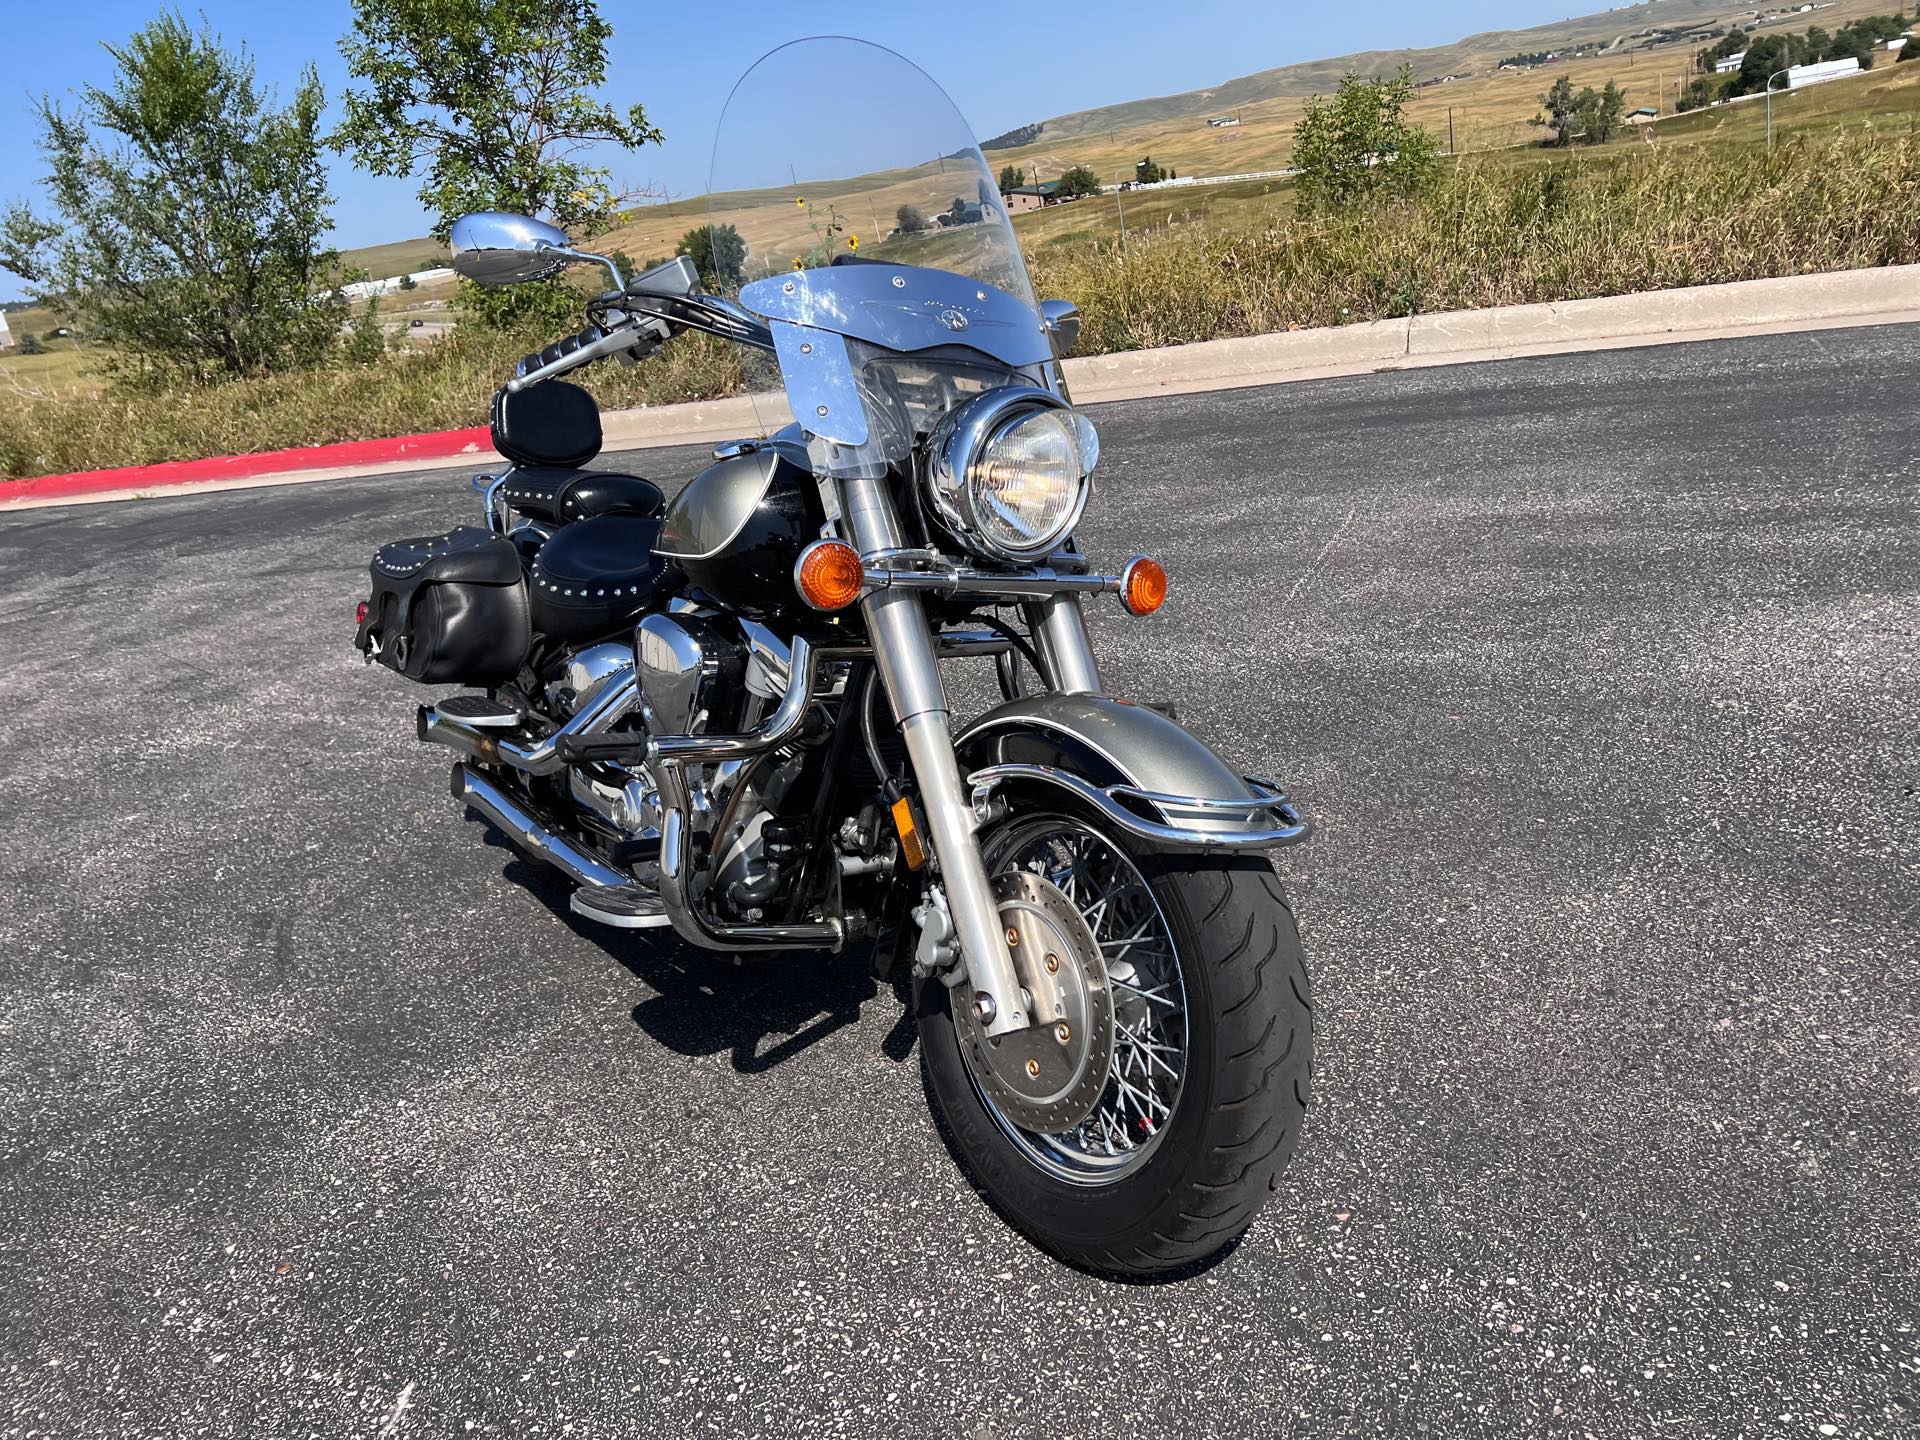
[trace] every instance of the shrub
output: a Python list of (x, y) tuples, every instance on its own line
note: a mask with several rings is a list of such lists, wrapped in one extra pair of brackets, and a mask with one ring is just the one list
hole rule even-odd
[(1405, 119), (1404, 110), (1415, 89), (1410, 67), (1404, 65), (1393, 78), (1362, 80), (1355, 72), (1344, 76), (1332, 101), (1312, 96), (1296, 130), (1293, 157), (1302, 209), (1335, 211), (1363, 204), (1379, 195), (1412, 196), (1431, 186), (1438, 172), (1438, 146), (1433, 134)]

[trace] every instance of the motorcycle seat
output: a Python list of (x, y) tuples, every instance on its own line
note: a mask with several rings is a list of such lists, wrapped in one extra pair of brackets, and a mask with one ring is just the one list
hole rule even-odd
[(667, 560), (653, 552), (661, 524), (657, 518), (609, 513), (566, 525), (541, 547), (533, 559), (529, 581), (532, 623), (537, 632), (570, 643), (599, 639), (631, 625), (671, 588), (673, 573)]
[(623, 515), (647, 518), (660, 516), (666, 506), (663, 492), (655, 482), (633, 474), (555, 466), (517, 466), (507, 473), (499, 495), (510, 507), (530, 518), (557, 526), (605, 515)]

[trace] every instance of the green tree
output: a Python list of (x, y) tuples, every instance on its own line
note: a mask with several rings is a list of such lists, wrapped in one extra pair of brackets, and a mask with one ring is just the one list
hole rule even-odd
[(1710, 105), (1717, 98), (1718, 86), (1714, 77), (1701, 76), (1695, 78), (1678, 97), (1675, 108), (1677, 112), (1684, 113)]
[(1920, 38), (1912, 38), (1898, 53), (1898, 63), (1913, 61), (1920, 58)]
[(1757, 94), (1765, 89), (1770, 78), (1782, 70), (1803, 62), (1805, 57), (1802, 38), (1790, 35), (1770, 35), (1755, 40), (1748, 48), (1741, 66), (1729, 88), (1729, 95)]
[(1871, 69), (1874, 60), (1875, 43), (1868, 32), (1849, 26), (1841, 31), (1826, 47), (1820, 58), (1831, 60), (1853, 59), (1858, 61), (1863, 69)]
[(929, 223), (922, 212), (910, 204), (901, 204), (896, 211), (897, 228), (903, 234), (912, 234), (922, 232), (929, 228)]
[(135, 376), (201, 379), (265, 372), (314, 364), (330, 352), (343, 310), (337, 298), (323, 298), (338, 257), (319, 243), (331, 226), (317, 127), (324, 94), (310, 66), (284, 109), (259, 87), (246, 50), (229, 51), (209, 29), (192, 29), (178, 13), (163, 13), (119, 47), (107, 46), (117, 71), (106, 87), (82, 87), (71, 114), (45, 97), (36, 104), (54, 219), (42, 219), (18, 201), (0, 217), (0, 265), (27, 279), (38, 299), (83, 320), (90, 333), (117, 353), (116, 365)]
[(1135, 183), (1140, 184), (1153, 184), (1167, 178), (1166, 172), (1148, 156), (1135, 164)]
[[(328, 141), (374, 175), (421, 177), (420, 199), (437, 217), (433, 234), (444, 241), (460, 214), (497, 209), (545, 219), (569, 231), (587, 233), (609, 227), (626, 197), (615, 192), (605, 168), (588, 162), (589, 147), (607, 144), (631, 150), (661, 139), (640, 104), (617, 108), (594, 97), (607, 75), (607, 43), (613, 31), (594, 0), (354, 0), (354, 29), (340, 44), (352, 76), (364, 85), (344, 95), (344, 118)], [(485, 324), (562, 323), (579, 309), (575, 291), (557, 279), (500, 289), (463, 285), (462, 304)]]
[(1617, 131), (1625, 114), (1625, 94), (1611, 78), (1602, 91), (1596, 91), (1590, 86), (1574, 92), (1569, 78), (1563, 75), (1539, 99), (1544, 110), (1529, 123), (1551, 129), (1554, 133), (1551, 143), (1562, 146), (1570, 145), (1577, 138), (1583, 137), (1590, 143), (1606, 143)]
[(23, 332), (19, 338), (18, 345), (18, 354), (30, 356), (46, 354), (47, 350), (40, 337), (31, 332)]
[(1102, 187), (1097, 175), (1086, 165), (1075, 165), (1063, 172), (1058, 181), (1056, 194), (1062, 198), (1069, 198), (1100, 195)]
[(1023, 168), (1009, 164), (1003, 168), (998, 177), (998, 192), (1004, 195), (1026, 184), (1026, 174)]
[(1625, 95), (1611, 77), (1602, 91), (1596, 94), (1590, 87), (1584, 90), (1582, 96), (1586, 133), (1592, 143), (1605, 143), (1613, 138), (1623, 119), (1625, 112)]
[(402, 291), (411, 291), (418, 288), (418, 283), (413, 277), (411, 273), (400, 275), (397, 281), (397, 288)]
[(1816, 63), (1832, 57), (1829, 50), (1833, 43), (1833, 37), (1822, 27), (1812, 26), (1805, 33), (1804, 42), (1806, 63)]
[(622, 111), (592, 96), (607, 74), (607, 42), (612, 33), (595, 0), (354, 0), (354, 30), (340, 44), (352, 76), (365, 85), (344, 95), (345, 117), (328, 141), (377, 176), (422, 176), (420, 199), (438, 217), (434, 232), (443, 241), (460, 214), (491, 208), (543, 218), (568, 230), (589, 230), (611, 222), (619, 202), (605, 168), (587, 163), (582, 152), (601, 143), (632, 150), (662, 138), (638, 103)]
[(737, 228), (729, 224), (696, 227), (682, 236), (675, 253), (692, 258), (703, 285), (710, 290), (736, 287), (743, 278), (748, 247)]
[(1529, 123), (1550, 128), (1554, 133), (1553, 143), (1563, 146), (1569, 145), (1579, 128), (1581, 120), (1579, 97), (1575, 92), (1570, 78), (1563, 73), (1539, 99), (1542, 111)]
[(1434, 135), (1407, 120), (1404, 110), (1415, 89), (1410, 66), (1404, 66), (1394, 77), (1365, 79), (1352, 72), (1343, 78), (1333, 98), (1311, 97), (1296, 130), (1292, 164), (1299, 172), (1298, 191), (1304, 211), (1344, 209), (1378, 197), (1406, 197), (1427, 190), (1438, 175), (1439, 149)]

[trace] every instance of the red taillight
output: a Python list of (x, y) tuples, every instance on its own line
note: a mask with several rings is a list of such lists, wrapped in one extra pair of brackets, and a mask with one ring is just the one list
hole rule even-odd
[(364, 624), (369, 610), (369, 606), (367, 600), (361, 600), (356, 607), (356, 624)]

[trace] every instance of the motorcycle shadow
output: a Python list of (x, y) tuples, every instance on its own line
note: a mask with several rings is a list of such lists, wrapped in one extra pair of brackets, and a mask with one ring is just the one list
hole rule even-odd
[(570, 883), (546, 865), (530, 860), (491, 830), (486, 842), (508, 852), (503, 876), (533, 896), (576, 936), (593, 944), (656, 992), (633, 1008), (632, 1020), (651, 1038), (676, 1053), (696, 1058), (727, 1053), (737, 1073), (762, 1074), (859, 1021), (863, 1005), (881, 998), (898, 1006), (898, 1019), (881, 1044), (883, 1053), (898, 1064), (910, 1056), (916, 1036), (907, 990), (899, 980), (883, 986), (872, 978), (869, 947), (862, 945), (840, 955), (820, 950), (741, 956), (690, 947), (669, 929), (624, 931), (586, 921), (569, 909)]

